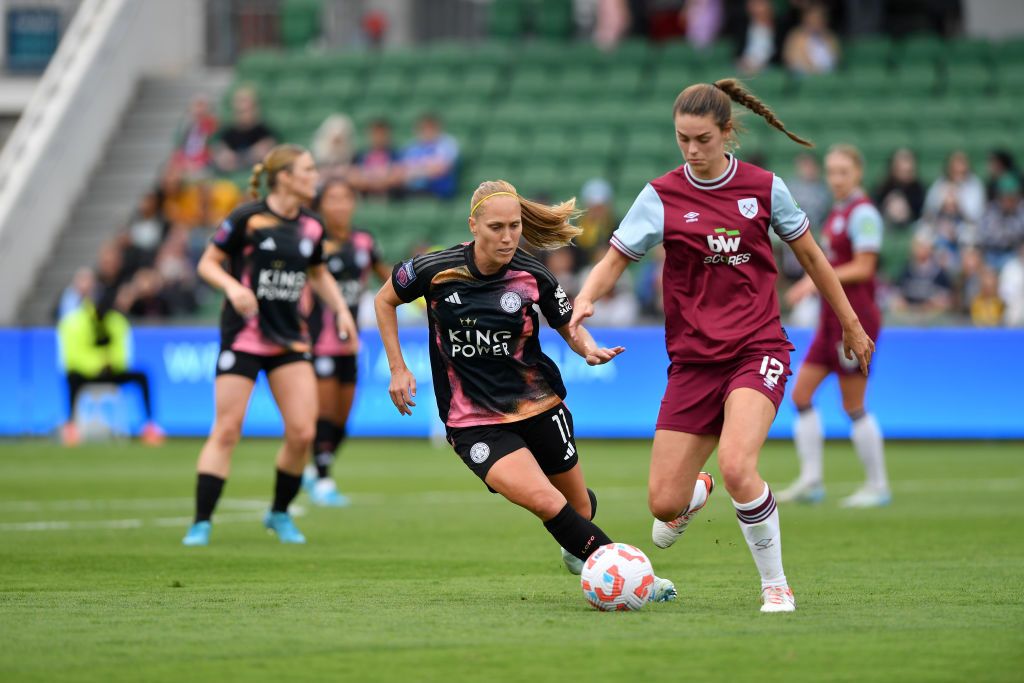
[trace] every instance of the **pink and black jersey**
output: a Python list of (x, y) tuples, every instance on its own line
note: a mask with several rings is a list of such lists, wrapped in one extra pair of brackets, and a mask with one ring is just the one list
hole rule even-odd
[(777, 273), (769, 230), (773, 230), (785, 241), (795, 240), (810, 228), (807, 216), (796, 204), (784, 182), (774, 174), (729, 155), (726, 172), (711, 181), (695, 178), (686, 164), (650, 182), (640, 194), (611, 239), (611, 245), (631, 260), (639, 260), (650, 248), (664, 242), (665, 258), (663, 281), (667, 349), (672, 363), (702, 363), (719, 362), (762, 352), (793, 348), (782, 328), (775, 285)]
[(521, 249), (517, 251), (508, 265), (490, 276), (480, 272), (473, 260), (473, 242), (411, 259), (394, 267), (391, 284), (404, 302), (426, 297), (430, 339), (430, 357), (439, 414), (448, 427), (465, 427), (515, 422), (530, 418), (560, 404), (566, 393), (557, 365), (541, 351), (538, 335), (539, 321), (534, 305), (540, 308), (551, 327), (558, 329), (569, 323), (573, 308), (568, 296), (545, 266)]
[[(343, 244), (331, 239), (325, 240), (323, 259), (329, 272), (333, 275), (354, 319), (358, 321), (358, 305), (373, 269), (381, 259), (374, 237), (369, 232), (354, 230)], [(352, 340), (342, 341), (339, 337), (336, 314), (314, 296), (313, 308), (309, 316), (309, 327), (314, 346), (314, 354), (318, 356), (352, 355)]]
[[(836, 204), (825, 220), (822, 235), (822, 247), (830, 263), (834, 267), (850, 262), (858, 252), (878, 253), (881, 249), (883, 230), (883, 221), (879, 212), (863, 192), (858, 192), (843, 202)], [(880, 318), (880, 312), (876, 302), (876, 280), (873, 275), (868, 281), (844, 284), (843, 288), (855, 312), (866, 329), (877, 329)], [(821, 325), (836, 329), (841, 329), (840, 323), (832, 308), (824, 304), (821, 308)]]
[(299, 302), (306, 284), (308, 268), (322, 263), (324, 229), (319, 218), (302, 208), (295, 218), (287, 218), (274, 213), (263, 200), (244, 204), (233, 211), (214, 234), (212, 243), (229, 255), (229, 273), (253, 291), (258, 303), (258, 314), (247, 320), (237, 313), (227, 299), (224, 303), (221, 319), (222, 348), (258, 355), (276, 355), (291, 351), (305, 352), (310, 350), (306, 326), (300, 313)]

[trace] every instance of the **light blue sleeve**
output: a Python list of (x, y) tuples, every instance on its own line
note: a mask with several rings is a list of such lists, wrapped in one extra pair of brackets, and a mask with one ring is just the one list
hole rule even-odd
[(851, 212), (847, 229), (854, 252), (879, 252), (881, 248), (883, 235), (883, 220), (877, 209), (870, 204), (861, 204)]
[(793, 241), (798, 238), (809, 229), (809, 220), (806, 214), (798, 205), (783, 180), (774, 175), (772, 189), (771, 226), (780, 238), (787, 242)]
[(648, 183), (638, 196), (612, 236), (610, 241), (613, 247), (632, 260), (637, 261), (650, 249), (661, 243), (664, 238), (664, 207), (657, 191)]

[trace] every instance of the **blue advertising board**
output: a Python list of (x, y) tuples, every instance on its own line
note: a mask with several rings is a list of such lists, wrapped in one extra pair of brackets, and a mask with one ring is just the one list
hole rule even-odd
[[(936, 329), (889, 329), (882, 333), (866, 400), (889, 438), (1024, 438), (1024, 365), (1018, 359), (1024, 344), (1024, 330)], [(542, 329), (542, 346), (562, 370), (579, 437), (650, 438), (665, 385), (668, 362), (661, 328), (595, 330), (599, 344), (625, 346), (627, 351), (610, 364), (589, 368), (552, 330)], [(217, 331), (203, 328), (139, 328), (134, 331), (133, 365), (150, 375), (156, 419), (171, 435), (206, 435), (213, 415), (213, 377), (218, 350)], [(51, 329), (0, 329), (0, 435), (51, 433), (67, 416), (67, 389), (57, 361), (56, 337)], [(426, 329), (402, 329), (401, 338), (407, 363), (419, 382), (419, 401), (412, 417), (398, 415), (387, 394), (389, 375), (387, 360), (375, 330), (364, 331), (359, 362), (359, 386), (350, 425), (351, 435), (423, 437), (439, 429), (431, 386)], [(245, 434), (271, 436), (281, 434), (281, 421), (263, 376), (253, 395), (245, 425)], [(848, 435), (849, 423), (842, 411), (835, 377), (828, 379), (816, 398), (828, 436)], [(785, 401), (769, 435), (782, 439), (790, 435), (796, 411)], [(794, 370), (798, 367), (810, 340), (810, 330), (792, 330)], [(129, 389), (125, 396), (132, 422), (138, 425), (142, 417), (135, 392)]]

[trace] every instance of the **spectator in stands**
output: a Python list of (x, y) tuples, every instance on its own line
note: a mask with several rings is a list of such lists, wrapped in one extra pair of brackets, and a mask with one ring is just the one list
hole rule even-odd
[(716, 40), (724, 22), (724, 10), (722, 0), (685, 0), (681, 14), (681, 18), (684, 23), (687, 40), (691, 45), (699, 49), (707, 47)]
[(160, 200), (156, 191), (151, 191), (144, 194), (140, 200), (135, 215), (129, 225), (127, 231), (128, 242), (124, 255), (125, 264), (128, 271), (133, 272), (141, 267), (152, 265), (159, 247), (167, 229), (167, 224), (160, 210)]
[(96, 289), (94, 294), (97, 299), (103, 299), (107, 297), (113, 298), (117, 291), (127, 278), (124, 267), (124, 262), (121, 248), (117, 241), (113, 240), (104, 244), (98, 252), (95, 272), (96, 280)]
[(975, 223), (979, 221), (985, 210), (985, 189), (983, 183), (971, 170), (970, 163), (966, 153), (961, 150), (955, 150), (948, 157), (943, 177), (937, 178), (926, 194), (923, 211), (926, 216), (935, 215), (941, 210), (949, 192), (954, 192), (959, 212), (968, 222)]
[(738, 52), (737, 67), (744, 75), (755, 75), (779, 60), (779, 47), (781, 42), (775, 17), (772, 0), (747, 0), (744, 21), (740, 23), (735, 40)]
[(970, 314), (973, 325), (981, 327), (992, 327), (999, 326), (1004, 318), (1005, 304), (1000, 298), (998, 289), (999, 281), (998, 276), (993, 269), (986, 267), (981, 271), (980, 286), (979, 291), (971, 301)]
[(887, 177), (874, 193), (874, 199), (889, 227), (906, 228), (919, 219), (923, 207), (925, 191), (917, 175), (917, 161), (913, 152), (905, 147), (894, 151), (890, 159)]
[(325, 119), (314, 134), (311, 149), (323, 182), (331, 178), (344, 178), (353, 162), (354, 152), (354, 127), (350, 118), (342, 114), (333, 114)]
[(393, 142), (390, 122), (386, 119), (379, 118), (372, 121), (369, 126), (369, 148), (358, 153), (348, 176), (349, 183), (365, 195), (372, 196), (386, 196), (397, 197), (401, 191), (402, 178), (399, 165), (400, 155)]
[(459, 156), (458, 144), (454, 138), (443, 131), (439, 117), (433, 114), (426, 114), (419, 119), (417, 126), (417, 140), (406, 149), (402, 156), (402, 170), (406, 189), (415, 194), (431, 195), (441, 199), (451, 199), (455, 194), (457, 183), (457, 168)]
[(143, 267), (138, 270), (129, 282), (122, 286), (118, 303), (122, 305), (133, 318), (165, 318), (170, 316), (171, 312), (170, 306), (162, 294), (164, 283), (159, 273), (153, 267)]
[(812, 227), (819, 228), (830, 210), (832, 201), (830, 192), (822, 179), (822, 172), (821, 165), (816, 156), (811, 153), (804, 152), (797, 155), (795, 159), (795, 175), (785, 180), (794, 198), (807, 215)]
[(154, 267), (162, 282), (161, 296), (169, 308), (171, 315), (181, 315), (195, 312), (198, 306), (197, 297), (197, 282), (194, 262), (189, 252), (191, 231), (185, 226), (177, 226), (168, 235), (156, 256)]
[(920, 229), (925, 230), (933, 243), (940, 262), (947, 268), (955, 266), (959, 257), (960, 244), (970, 243), (976, 226), (969, 222), (962, 213), (955, 189), (947, 185), (939, 210), (935, 213), (926, 213), (920, 224)]
[(567, 246), (541, 253), (546, 268), (551, 272), (567, 294), (571, 301), (579, 292), (582, 282), (579, 277), (581, 261), (579, 249), (573, 246)]
[[(612, 51), (623, 37), (628, 33), (631, 22), (631, 13), (627, 0), (596, 0), (593, 4), (594, 17), (593, 24), (593, 40), (599, 49), (606, 51)], [(576, 3), (577, 11), (586, 3)]]
[(800, 24), (792, 29), (786, 37), (783, 48), (783, 60), (788, 68), (795, 73), (801, 75), (822, 74), (832, 72), (838, 63), (840, 55), (839, 41), (829, 28), (827, 11), (823, 4), (815, 2), (807, 5), (803, 12)]
[(590, 255), (598, 246), (602, 247), (606, 245), (611, 234), (618, 225), (613, 206), (613, 193), (611, 185), (602, 178), (594, 178), (584, 184), (581, 192), (581, 196), (584, 212), (576, 223), (584, 232), (576, 238), (575, 244)]
[(278, 136), (261, 118), (258, 101), (255, 91), (250, 88), (239, 88), (233, 95), (233, 121), (218, 132), (214, 153), (214, 162), (219, 171), (226, 172), (233, 172), (246, 169), (259, 162), (276, 142)]
[(58, 321), (79, 308), (85, 300), (91, 296), (97, 285), (95, 273), (91, 268), (85, 267), (76, 270), (71, 283), (64, 289), (58, 302), (54, 317)]
[(147, 375), (141, 372), (128, 370), (131, 329), (126, 318), (113, 307), (114, 296), (109, 292), (95, 303), (88, 296), (77, 310), (65, 316), (58, 325), (57, 332), (62, 365), (67, 377), (69, 391), (68, 420), (62, 428), (62, 439), (66, 445), (77, 445), (81, 439), (74, 422), (75, 403), (81, 390), (89, 384), (102, 383), (126, 384), (133, 383), (139, 386), (143, 397), (146, 420), (141, 436), (142, 441), (149, 445), (157, 445), (164, 440), (164, 433), (154, 422)]
[(999, 275), (999, 294), (1006, 307), (1004, 317), (1005, 325), (1019, 327), (1024, 326), (1024, 243), (1017, 250), (1016, 256), (1003, 267)]
[(986, 196), (989, 201), (995, 200), (997, 196), (997, 189), (998, 181), (1005, 175), (1009, 175), (1020, 181), (1020, 174), (1016, 166), (1015, 158), (1009, 150), (998, 148), (991, 151), (988, 158), (988, 169), (989, 175), (986, 184)]
[(188, 117), (179, 128), (175, 152), (172, 157), (172, 163), (181, 169), (182, 173), (189, 178), (204, 177), (212, 162), (211, 140), (218, 130), (218, 121), (210, 109), (209, 100), (201, 95), (193, 99)]
[(979, 225), (977, 243), (984, 253), (987, 261), (992, 267), (999, 269), (1011, 259), (1014, 253), (1024, 241), (1024, 203), (1021, 199), (1021, 183), (1012, 175), (1004, 175), (999, 181), (997, 191), (997, 199), (990, 204)]
[(962, 252), (955, 285), (956, 307), (959, 312), (964, 315), (970, 315), (971, 304), (978, 294), (981, 286), (981, 274), (986, 268), (982, 253), (975, 247), (967, 246)]
[(900, 279), (898, 294), (893, 298), (892, 306), (895, 311), (935, 315), (948, 312), (952, 305), (952, 283), (948, 274), (936, 260), (932, 244), (925, 234), (920, 233), (914, 236), (911, 249), (911, 257)]

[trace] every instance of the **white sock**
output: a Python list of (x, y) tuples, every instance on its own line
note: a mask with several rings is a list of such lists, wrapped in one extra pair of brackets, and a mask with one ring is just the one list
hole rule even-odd
[(769, 586), (783, 587), (788, 585), (782, 565), (781, 535), (779, 516), (774, 497), (766, 483), (763, 494), (752, 501), (745, 503), (733, 502), (741, 530), (750, 550), (761, 577), (762, 588)]
[(705, 503), (708, 497), (708, 491), (704, 480), (698, 479), (695, 484), (691, 500), (687, 509), (687, 511), (692, 510), (701, 506)]
[(823, 480), (823, 449), (824, 443), (822, 426), (819, 413), (813, 407), (799, 412), (794, 426), (794, 440), (801, 467), (799, 480), (806, 483), (821, 484)]
[(864, 466), (868, 486), (877, 491), (889, 491), (885, 462), (883, 438), (878, 424), (872, 413), (866, 413), (852, 422), (851, 439), (858, 455)]

